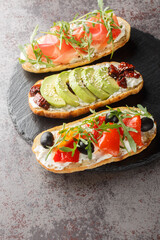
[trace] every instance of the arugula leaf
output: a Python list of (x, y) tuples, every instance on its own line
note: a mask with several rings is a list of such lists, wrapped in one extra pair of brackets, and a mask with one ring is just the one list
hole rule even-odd
[(106, 14), (111, 13), (112, 13), (112, 10), (107, 7), (104, 9), (104, 11)]
[(86, 148), (88, 157), (91, 161), (92, 157), (92, 153), (91, 140), (90, 141), (89, 139), (88, 144)]
[(146, 107), (144, 108), (142, 105), (138, 104), (137, 106), (144, 114), (144, 116), (148, 117), (152, 117), (151, 116), (150, 112), (149, 114)]
[(91, 109), (89, 109), (92, 114), (96, 114), (96, 111), (90, 108)]
[(135, 115), (139, 115), (147, 117), (151, 117), (152, 115), (148, 112), (146, 106), (145, 109), (142, 105), (138, 104), (137, 107), (138, 108), (139, 108), (138, 112), (136, 109), (132, 108), (131, 108), (127, 106), (130, 112), (127, 112), (126, 110), (126, 114), (133, 113)]
[(84, 138), (79, 138), (79, 140), (81, 140), (86, 146), (88, 144), (87, 140), (83, 139)]
[(87, 33), (89, 33), (89, 27), (85, 24), (83, 24), (83, 30)]
[(20, 64), (23, 64), (27, 61), (25, 60), (20, 58), (18, 59)]
[(117, 129), (122, 126), (120, 124), (112, 123), (114, 124), (107, 123), (107, 125), (104, 121), (101, 126), (100, 126), (97, 128), (103, 131), (107, 131), (108, 129), (112, 129), (117, 128)]
[(77, 143), (74, 142), (73, 144), (72, 157), (74, 156), (75, 152), (75, 151), (77, 148)]
[(103, 11), (103, 7), (104, 3), (103, 5), (103, 0), (98, 0), (98, 5), (101, 11)]
[(30, 38), (30, 43), (32, 44), (34, 40), (34, 39), (37, 34), (39, 28), (39, 24), (38, 26), (37, 24)]
[(67, 152), (72, 152), (73, 149), (68, 147), (64, 147), (64, 146), (58, 149), (62, 150), (60, 151)]
[(120, 121), (122, 128), (123, 126), (124, 134), (127, 138), (130, 146), (133, 151), (136, 152), (137, 150), (137, 146), (133, 139), (129, 133), (129, 129), (133, 129), (128, 127), (123, 123), (122, 117), (119, 117), (119, 121)]
[(73, 19), (73, 21), (76, 20), (79, 14), (77, 12)]
[(25, 49), (22, 45), (19, 45), (19, 48), (21, 52), (22, 52), (25, 57), (27, 57), (27, 55)]

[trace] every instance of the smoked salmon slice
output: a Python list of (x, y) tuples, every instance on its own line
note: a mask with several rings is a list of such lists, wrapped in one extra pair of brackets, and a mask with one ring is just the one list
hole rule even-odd
[[(41, 60), (45, 62), (47, 61), (46, 56), (54, 62), (52, 63), (59, 64), (65, 64), (69, 63), (74, 59), (80, 57), (80, 55), (86, 55), (87, 53), (87, 47), (83, 48), (75, 47), (67, 41), (63, 39), (60, 48), (60, 41), (57, 35), (59, 31), (59, 27), (58, 26), (51, 28), (51, 34), (47, 34), (43, 36), (38, 41), (38, 46), (34, 46), (37, 47), (41, 50), (42, 56)], [(106, 47), (108, 43), (109, 39), (109, 35), (106, 27), (105, 27), (103, 19), (101, 18), (99, 14), (96, 15), (98, 16), (92, 17), (90, 18), (86, 24), (89, 30), (89, 31), (86, 36), (92, 35), (91, 46), (89, 46), (99, 51), (103, 51)], [(86, 35), (86, 33), (83, 28), (83, 25), (78, 26), (76, 25), (74, 26), (73, 27), (73, 36), (75, 40), (80, 42), (81, 44)], [(30, 59), (36, 59), (35, 55), (31, 46), (30, 44), (27, 48), (27, 54)], [(116, 39), (121, 32), (121, 28), (112, 28), (112, 35), (113, 39)], [(113, 26), (119, 26), (117, 18), (114, 14), (112, 18), (114, 22)], [(90, 22), (94, 22), (96, 24), (94, 24)]]

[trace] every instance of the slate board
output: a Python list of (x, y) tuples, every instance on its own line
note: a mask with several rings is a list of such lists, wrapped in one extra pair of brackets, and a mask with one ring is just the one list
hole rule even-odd
[[(123, 61), (129, 62), (135, 66), (137, 71), (141, 73), (144, 79), (144, 88), (136, 95), (131, 96), (117, 103), (112, 104), (111, 107), (124, 106), (127, 104), (129, 106), (135, 106), (139, 103), (147, 107), (148, 111), (153, 115), (158, 124), (158, 130), (156, 138), (146, 150), (139, 154), (117, 163), (112, 163), (95, 169), (90, 171), (114, 171), (125, 170), (148, 163), (160, 157), (160, 85), (160, 41), (156, 39), (151, 35), (132, 28), (130, 41), (126, 45), (114, 53), (112, 60), (120, 62)], [(67, 119), (51, 119), (34, 115), (28, 105), (28, 93), (31, 86), (37, 81), (51, 74), (52, 73), (42, 74), (35, 74), (24, 71), (19, 63), (15, 67), (14, 73), (11, 78), (7, 96), (9, 113), (16, 129), (21, 136), (31, 145), (35, 136), (44, 130), (55, 126), (60, 125), (64, 122), (70, 122), (81, 118), (87, 116), (86, 114), (77, 118)], [(110, 56), (97, 60), (94, 64), (99, 62), (110, 61)], [(104, 108), (100, 108), (99, 110), (106, 109)]]

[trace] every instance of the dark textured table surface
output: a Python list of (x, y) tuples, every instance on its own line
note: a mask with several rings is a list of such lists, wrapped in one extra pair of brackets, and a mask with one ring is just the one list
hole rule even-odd
[[(0, 44), (1, 42), (0, 52), (2, 57), (1, 62), (0, 107), (1, 111), (0, 120), (0, 239), (18, 239), (49, 240), (53, 239), (60, 240), (72, 239), (76, 240), (83, 239), (91, 240), (98, 239), (136, 239), (141, 240), (160, 239), (160, 159), (158, 159), (148, 165), (128, 171), (113, 173), (86, 172), (68, 175), (57, 175), (46, 171), (37, 163), (29, 145), (19, 136), (15, 129), (8, 113), (6, 97), (10, 79), (13, 73), (19, 54), (18, 45), (27, 42), (30, 34), (37, 23), (41, 26), (41, 29), (47, 29), (51, 26), (52, 22), (62, 19), (69, 20), (74, 17), (77, 12), (83, 14), (98, 7), (96, 0), (92, 1), (77, 0), (65, 1), (58, 0), (50, 1), (27, 0), (29, 1), (12, 0), (0, 1), (0, 2), (0, 29), (1, 33)], [(160, 4), (159, 0), (136, 0), (128, 1), (114, 0), (110, 3), (110, 7), (114, 9), (116, 14), (124, 18), (134, 27), (142, 31), (147, 32), (160, 39)]]

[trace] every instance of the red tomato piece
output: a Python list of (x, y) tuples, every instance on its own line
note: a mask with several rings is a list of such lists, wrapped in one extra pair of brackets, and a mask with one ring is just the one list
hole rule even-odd
[(124, 132), (122, 127), (119, 128), (119, 129), (121, 137), (123, 137), (123, 134)]
[(108, 132), (104, 132), (102, 136), (98, 141), (98, 145), (100, 149), (106, 153), (113, 155), (114, 157), (118, 156), (119, 152), (120, 144), (120, 137), (118, 132), (116, 128), (112, 129), (108, 129), (110, 130)]
[(94, 137), (94, 139), (98, 140), (98, 139), (100, 135), (98, 131), (97, 130), (93, 130), (92, 133)]
[(99, 116), (99, 124), (97, 125), (101, 126), (104, 121), (105, 123), (105, 116)]
[[(62, 152), (62, 151), (58, 149), (55, 154), (53, 160), (56, 162), (77, 162), (79, 161), (79, 157), (80, 151), (79, 153), (78, 149), (76, 149), (74, 154), (72, 157), (72, 152)], [(64, 145), (67, 147), (73, 148), (73, 141), (71, 142), (69, 142), (68, 145)]]
[(141, 138), (141, 120), (140, 116), (135, 116), (131, 118), (127, 118), (123, 119), (124, 124), (129, 127), (136, 129), (138, 131), (137, 133), (135, 132), (129, 131), (130, 134), (133, 139), (138, 146), (142, 146), (143, 144)]
[(101, 134), (97, 131), (99, 130), (95, 130), (98, 128), (99, 125), (100, 127), (105, 120), (105, 116), (99, 116), (99, 122), (98, 127), (95, 123), (93, 127), (94, 130), (92, 132), (93, 135), (96, 140), (98, 140), (98, 139), (100, 135)]
[(96, 130), (98, 126), (95, 124), (94, 124), (93, 128), (92, 133), (94, 137), (94, 139), (96, 139), (97, 140), (99, 136), (99, 134), (97, 130)]
[(100, 127), (104, 121), (105, 123), (105, 116), (99, 116), (99, 120), (98, 118), (99, 121), (98, 126), (96, 124), (95, 123), (93, 127), (94, 131), (93, 129), (92, 134), (93, 134), (95, 139), (96, 139), (97, 141), (100, 136), (100, 134), (98, 130), (96, 130), (98, 127), (99, 125)]

